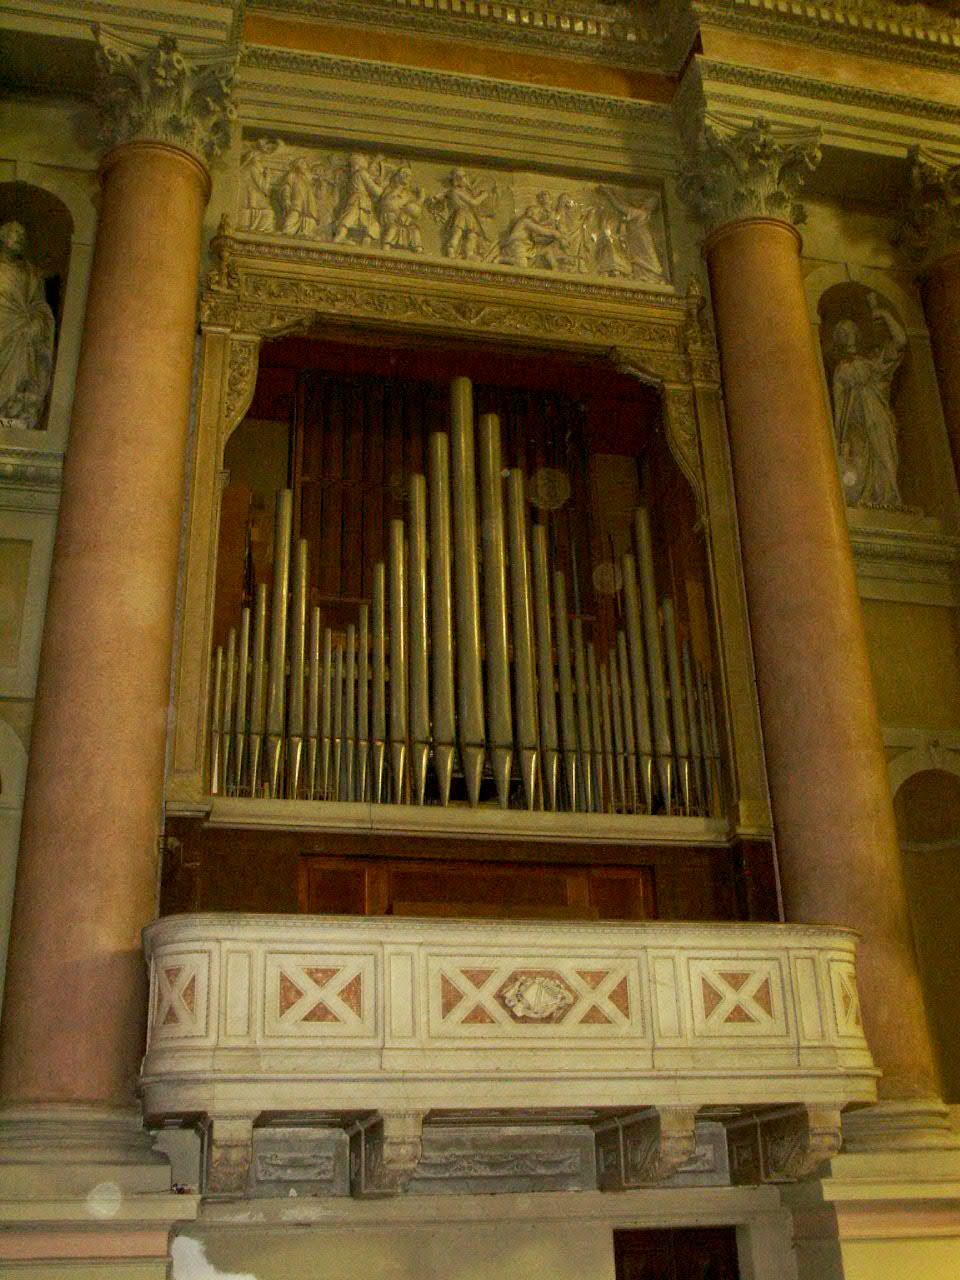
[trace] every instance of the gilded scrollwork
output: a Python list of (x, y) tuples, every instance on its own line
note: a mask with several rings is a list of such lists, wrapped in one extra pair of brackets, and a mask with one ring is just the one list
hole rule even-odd
[(249, 407), (253, 397), (257, 375), (260, 343), (255, 338), (231, 341), (226, 381), (223, 416), (225, 436), (238, 424)]

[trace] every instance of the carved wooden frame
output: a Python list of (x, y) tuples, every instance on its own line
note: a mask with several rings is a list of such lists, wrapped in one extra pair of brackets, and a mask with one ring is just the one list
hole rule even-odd
[(661, 390), (664, 424), (672, 454), (693, 488), (708, 547), (730, 738), (734, 799), (733, 823), (743, 831), (766, 833), (768, 824), (735, 526), (719, 391), (719, 364), (698, 281), (682, 296), (621, 286), (537, 279), (503, 268), (465, 270), (445, 263), (405, 260), (351, 248), (316, 246), (232, 233), (225, 221), (212, 243), (213, 265), (207, 275), (200, 306), (201, 333), (194, 447), (186, 538), (181, 635), (174, 682), (176, 724), (167, 794), (168, 804), (179, 812), (204, 811), (209, 806), (202, 780), (206, 747), (209, 664), (224, 448), (248, 409), (254, 393), (261, 342), (294, 332), (336, 326), (448, 336), (486, 336), (514, 346), (548, 346), (561, 352), (592, 353)]

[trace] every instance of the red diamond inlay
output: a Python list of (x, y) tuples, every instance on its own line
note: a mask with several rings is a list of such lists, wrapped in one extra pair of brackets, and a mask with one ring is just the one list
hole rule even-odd
[(341, 1020), (329, 1007), (325, 1002), (319, 1001), (302, 1019), (303, 1022), (318, 1022), (322, 1023), (341, 1022)]
[(737, 1004), (728, 1014), (723, 1021), (726, 1023), (754, 1023), (758, 1020), (752, 1015), (741, 1005)]
[(279, 980), (279, 1014), (281, 1018), (303, 996), (304, 992), (285, 972), (281, 970)]
[(752, 997), (757, 1006), (763, 1010), (768, 1016), (772, 1018), (772, 997), (769, 979), (765, 978)]
[(358, 973), (350, 981), (345, 984), (338, 994), (339, 998), (357, 1017), (361, 1017), (362, 997), (362, 975)]
[(441, 998), (441, 1009), (442, 1017), (446, 1018), (460, 1003), (465, 995), (445, 974), (441, 974), (440, 982)]
[(595, 989), (609, 974), (609, 970), (576, 970), (578, 976), (582, 978), (590, 987)]
[(190, 978), (181, 992), (181, 998), (184, 1004), (191, 1014), (195, 1012), (196, 984), (196, 974), (190, 976)]
[(754, 974), (750, 971), (717, 971), (719, 977), (725, 981), (734, 991), (739, 991), (743, 986)]
[(701, 975), (702, 993), (705, 1017), (709, 1018), (719, 1005), (722, 1003), (723, 997), (709, 981)]
[(478, 1004), (461, 1020), (465, 1024), (491, 1024), (496, 1021), (487, 1011), (483, 1006)]
[(630, 1018), (630, 1003), (627, 977), (623, 977), (611, 991), (607, 998), (626, 1018)]
[(342, 967), (304, 967), (303, 972), (320, 988), (324, 987), (333, 977), (342, 972)]
[(611, 1020), (597, 1005), (593, 1005), (581, 1019), (581, 1024), (611, 1024)]
[(461, 969), (462, 975), (467, 978), (472, 985), (478, 989), (482, 987), (495, 971), (494, 969), (476, 968)]

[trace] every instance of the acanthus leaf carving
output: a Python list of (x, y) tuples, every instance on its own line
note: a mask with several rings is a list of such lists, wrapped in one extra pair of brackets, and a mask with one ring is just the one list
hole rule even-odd
[(928, 148), (915, 145), (910, 148), (907, 155), (909, 174), (909, 194), (904, 215), (891, 238), (916, 263), (931, 263), (948, 253), (960, 251), (960, 166), (955, 157)]
[(231, 89), (236, 63), (236, 56), (211, 58), (182, 51), (175, 36), (163, 34), (158, 42), (147, 45), (133, 41), (95, 22), (97, 72), (96, 98), (100, 116), (102, 141), (108, 148), (126, 142), (152, 140), (183, 148), (203, 161), (211, 161), (229, 145), (232, 122), (237, 118), (231, 99)]
[(425, 1111), (384, 1111), (374, 1114), (366, 1123), (360, 1124), (351, 1136), (351, 1191), (356, 1196), (387, 1196), (401, 1193), (415, 1173), (422, 1155), (422, 1134)]
[(249, 407), (254, 393), (258, 369), (259, 345), (257, 338), (231, 341), (226, 381), (226, 391), (224, 403), (224, 424), (225, 434), (229, 434), (238, 423)]
[(842, 1140), (841, 1113), (838, 1107), (802, 1105), (745, 1118), (727, 1127), (732, 1181), (736, 1184), (749, 1184), (796, 1181), (809, 1176), (839, 1152)]
[(619, 1190), (659, 1184), (671, 1176), (696, 1153), (695, 1126), (697, 1107), (665, 1107), (651, 1108), (634, 1116), (615, 1120), (597, 1130), (598, 1164), (598, 1179), (602, 1190)]
[(708, 233), (738, 219), (757, 217), (775, 218), (798, 225), (805, 221), (805, 211), (798, 198), (805, 179), (820, 161), (819, 130), (779, 126), (759, 116), (746, 126), (738, 119), (707, 112), (703, 116), (693, 152), (678, 178), (679, 193)]

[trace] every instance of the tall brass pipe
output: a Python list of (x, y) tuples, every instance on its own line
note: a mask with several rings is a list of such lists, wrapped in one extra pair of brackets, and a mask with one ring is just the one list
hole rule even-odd
[[(622, 559), (622, 571), (624, 595), (624, 608), (633, 700), (633, 711), (637, 750), (643, 795), (648, 813), (653, 811), (653, 762), (652, 743), (648, 710), (648, 692), (644, 658), (644, 645), (634, 559), (632, 553), (625, 553)], [(670, 792), (668, 788), (664, 802), (669, 806)]]
[(292, 522), (292, 490), (285, 489), (277, 492), (274, 544), (273, 585), (271, 612), (271, 634), (267, 716), (268, 785), (270, 797), (279, 797), (281, 785), (281, 762), (284, 732), (285, 708), (287, 619)]
[(394, 785), (393, 796), (395, 803), (405, 803), (407, 794), (408, 674), (407, 651), (407, 598), (405, 530), (403, 520), (395, 519), (390, 522), (389, 557), (389, 592), (390, 644), (389, 667), (390, 676), (389, 721), (390, 759)]
[(600, 662), (599, 667), (599, 690), (604, 772), (606, 791), (606, 807), (608, 811), (615, 812), (617, 808), (617, 794), (615, 782), (615, 759), (610, 701), (610, 687), (606, 663)]
[(662, 603), (664, 633), (670, 689), (670, 703), (677, 753), (677, 763), (681, 804), (685, 812), (690, 812), (690, 769), (689, 746), (676, 625), (673, 601), (666, 597)]
[(583, 806), (586, 811), (592, 811), (595, 807), (594, 747), (591, 730), (589, 687), (582, 618), (577, 614), (572, 621), (574, 664), (574, 677), (577, 707), (577, 728), (580, 747), (580, 775)]
[(622, 708), (625, 755), (625, 767), (630, 800), (630, 808), (635, 812), (640, 810), (640, 790), (637, 779), (638, 769), (635, 732), (635, 713), (627, 641), (623, 631), (617, 631), (617, 654)]
[(372, 601), (372, 657), (371, 776), (371, 797), (373, 804), (385, 801), (383, 790), (386, 754), (386, 571), (384, 562), (378, 562), (374, 567)]
[(356, 628), (355, 624), (348, 624), (346, 631), (346, 639), (344, 673), (343, 714), (343, 737), (340, 797), (342, 801), (352, 801), (354, 797), (354, 782), (356, 739), (356, 675), (357, 655)]
[(428, 459), (430, 514), (431, 635), (431, 674), (433, 751), (441, 804), (448, 804), (454, 762), (456, 732), (453, 639), (453, 586), (451, 572), (451, 527), (449, 438), (444, 432), (434, 432), (429, 436)]
[(210, 737), (210, 788), (212, 796), (220, 794), (221, 782), (221, 753), (224, 655), (222, 646), (216, 646), (214, 658), (211, 702)]
[(715, 798), (716, 811), (722, 813), (724, 802), (723, 777), (721, 767), (721, 757), (719, 723), (712, 679), (709, 672), (704, 671), (704, 682), (708, 713), (708, 722), (710, 737), (710, 748), (709, 752), (714, 780), (716, 799)]
[(508, 610), (506, 580), (506, 550), (499, 418), (493, 414), (481, 415), (479, 434), (479, 455), (484, 601), (484, 637), (486, 660), (486, 685), (492, 760), (498, 797), (502, 809), (508, 806), (513, 752), (513, 736), (508, 638)]
[(305, 788), (308, 800), (316, 799), (320, 714), (321, 666), (321, 632), (320, 609), (315, 605), (310, 612), (309, 667), (306, 731), (307, 743), (307, 758)]
[(299, 793), (303, 759), (307, 613), (309, 589), (309, 546), (307, 540), (299, 539), (296, 544), (289, 633), (290, 667), (287, 718), (287, 779), (286, 796), (295, 800)]
[(232, 775), (230, 779), (230, 789), (233, 794), (239, 794), (242, 787), (244, 755), (246, 743), (247, 709), (249, 680), (250, 642), (250, 632), (251, 616), (249, 607), (244, 606), (241, 611), (241, 618), (237, 665), (236, 724)]
[(256, 797), (260, 794), (260, 782), (262, 751), (266, 722), (266, 697), (267, 671), (266, 667), (267, 611), (267, 584), (260, 584), (257, 588), (254, 621), (254, 636), (251, 681), (250, 741), (249, 782), (251, 796)]
[(634, 523), (642, 621), (650, 684), (650, 694), (656, 762), (662, 794), (669, 799), (671, 792), (670, 763), (673, 756), (673, 749), (664, 672), (664, 659), (660, 637), (651, 530), (648, 509), (642, 505), (634, 511)]
[(623, 713), (623, 705), (620, 684), (618, 647), (609, 654), (609, 676), (613, 729), (613, 748), (620, 810), (626, 812), (632, 807), (632, 797), (627, 784), (627, 760)]
[(451, 475), (454, 515), (454, 561), (456, 588), (455, 595), (458, 651), (457, 680), (461, 760), (470, 804), (477, 805), (483, 769), (485, 737), (481, 656), (476, 497), (472, 390), (469, 378), (457, 377), (451, 383)]
[(702, 812), (706, 812), (706, 789), (704, 783), (704, 758), (696, 700), (696, 696), (689, 642), (685, 636), (682, 644), (681, 657), (682, 679), (690, 737), (691, 777), (691, 801), (695, 808), (698, 804)]
[(549, 571), (545, 525), (535, 524), (532, 530), (532, 565), (535, 607), (542, 772), (545, 806), (554, 811), (558, 806), (559, 768), (560, 759), (553, 658), (553, 633), (550, 604)]
[(513, 635), (513, 661), (516, 714), (516, 736), (519, 748), (521, 778), (528, 809), (534, 808), (536, 803), (539, 754), (537, 691), (534, 644), (533, 608), (527, 540), (525, 487), (523, 471), (513, 468), (507, 475), (507, 506)]
[(586, 646), (587, 668), (595, 799), (595, 807), (597, 811), (603, 811), (608, 807), (604, 779), (604, 770), (601, 713), (600, 706), (598, 673), (595, 644), (591, 640)]
[(321, 690), (320, 747), (319, 793), (321, 799), (333, 799), (333, 792), (331, 774), (331, 761), (333, 745), (333, 732), (332, 728), (333, 712), (333, 674), (332, 629), (325, 626), (323, 637), (323, 657)]
[(554, 573), (554, 609), (556, 638), (558, 683), (560, 699), (560, 719), (563, 761), (570, 808), (575, 811), (579, 806), (578, 800), (581, 788), (576, 714), (574, 700), (573, 675), (570, 644), (570, 626), (567, 609), (566, 582), (564, 573), (557, 569)]
[(333, 672), (331, 698), (333, 716), (332, 733), (332, 758), (330, 783), (332, 799), (340, 801), (341, 797), (341, 775), (343, 755), (343, 728), (344, 654), (342, 641), (338, 640), (333, 645)]
[(415, 802), (422, 805), (424, 801), (430, 746), (430, 714), (428, 652), (429, 639), (427, 557), (427, 509), (426, 478), (419, 473), (409, 477), (409, 679), (411, 762)]
[(228, 783), (233, 742), (235, 681), (236, 675), (236, 644), (237, 640), (235, 628), (230, 628), (228, 635), (228, 642), (224, 662), (224, 692), (222, 712), (221, 751), (221, 773), (220, 788), (222, 793), (228, 794)]
[(363, 602), (358, 609), (358, 702), (356, 799), (361, 802), (366, 802), (368, 794), (369, 734), (370, 718), (370, 704), (369, 653), (370, 637), (369, 606)]

